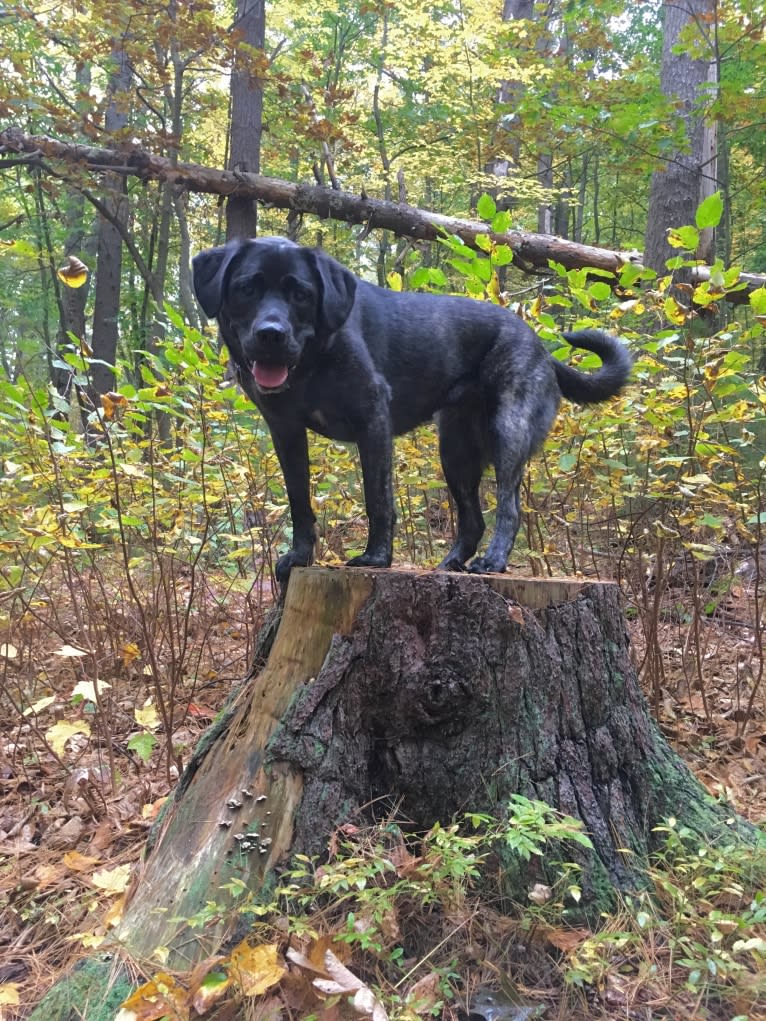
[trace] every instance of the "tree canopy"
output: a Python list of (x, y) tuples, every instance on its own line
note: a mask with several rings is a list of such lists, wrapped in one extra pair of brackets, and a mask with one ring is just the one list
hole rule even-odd
[[(622, 586), (635, 659), (654, 714), (681, 744), (712, 791), (758, 819), (763, 813), (764, 647), (766, 368), (765, 3), (761, 0), (647, 0), (641, 3), (511, 0), (311, 0), (95, 0), (87, 6), (22, 0), (0, 9), (0, 696), (6, 722), (3, 775), (19, 798), (2, 817), (3, 848), (12, 847), (3, 935), (12, 947), (0, 1007), (12, 1002), (17, 964), (26, 983), (45, 969), (17, 962), (16, 947), (62, 963), (62, 932), (91, 947), (107, 936), (130, 872), (124, 861), (91, 877), (96, 855), (137, 857), (144, 829), (192, 757), (196, 737), (247, 669), (265, 610), (274, 597), (273, 565), (286, 544), (286, 494), (268, 431), (227, 374), (226, 359), (193, 297), (189, 267), (193, 253), (237, 233), (283, 234), (323, 249), (380, 286), (464, 294), (511, 308), (532, 325), (556, 358), (588, 359), (560, 346), (561, 330), (598, 328), (622, 335), (635, 357), (633, 380), (620, 399), (576, 414), (564, 412), (523, 480), (523, 524), (510, 570), (615, 580)], [(647, 988), (674, 1018), (743, 1016), (763, 999), (764, 910), (750, 858), (723, 848), (707, 858), (670, 819), (664, 859), (647, 873), (647, 893), (595, 934), (572, 928), (577, 882), (566, 865), (550, 903), (523, 917), (512, 944), (527, 948), (535, 932), (559, 955), (545, 973), (586, 992), (574, 1017), (628, 1016)], [(430, 830), (416, 855), (402, 844), (386, 868), (393, 885), (376, 886), (391, 832), (345, 833), (329, 871), (295, 862), (277, 894), (309, 912), (339, 894), (325, 915), (302, 914), (284, 924), (318, 928), (320, 949), (342, 931), (355, 954), (378, 953), (363, 971), (367, 983), (385, 959), (386, 1004), (410, 1021), (416, 999), (396, 922), (416, 901), (423, 909), (422, 963), (439, 960), (426, 1010), (455, 994), (455, 960), (471, 976), (479, 953), (505, 966), (510, 937), (504, 920), (466, 946), (452, 932), (454, 913), (501, 838), (520, 876), (565, 827), (540, 802), (526, 802), (470, 837), (456, 821)], [(397, 566), (437, 564), (449, 544), (453, 511), (440, 476), (434, 432), (425, 426), (396, 445)], [(353, 450), (313, 437), (311, 493), (320, 523), (319, 561), (334, 566), (353, 554), (364, 530), (361, 480)], [(380, 891), (391, 894), (371, 929), (362, 925)], [(212, 903), (188, 922), (204, 931), (220, 909)], [(535, 982), (536, 955), (525, 961), (524, 981)], [(482, 509), (494, 514), (494, 491), (485, 486)], [(104, 918), (99, 898), (115, 898)], [(250, 958), (244, 943), (230, 957)]]

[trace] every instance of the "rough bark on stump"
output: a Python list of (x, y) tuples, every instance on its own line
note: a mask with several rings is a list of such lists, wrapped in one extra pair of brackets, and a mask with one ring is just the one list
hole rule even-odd
[[(217, 948), (234, 928), (235, 907), (222, 886), (236, 877), (253, 890), (263, 889), (275, 868), (293, 853), (322, 854), (334, 827), (347, 820), (363, 821), (377, 803), (382, 813), (394, 802), (417, 829), (468, 810), (500, 813), (513, 792), (541, 800), (583, 821), (596, 850), (583, 858), (585, 894), (597, 901), (602, 892), (636, 885), (657, 824), (672, 815), (710, 840), (727, 833), (751, 840), (749, 826), (716, 805), (660, 736), (647, 711), (630, 657), (617, 586), (599, 583), (393, 571), (294, 569), (267, 665), (242, 688), (184, 773), (135, 882), (116, 939), (132, 957), (149, 957), (159, 945), (171, 949), (169, 967), (188, 967)], [(221, 907), (219, 923), (191, 930), (184, 922), (212, 901)]]

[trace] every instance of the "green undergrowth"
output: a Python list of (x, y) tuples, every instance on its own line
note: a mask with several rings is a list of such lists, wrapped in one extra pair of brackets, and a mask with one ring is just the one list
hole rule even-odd
[[(580, 824), (540, 803), (515, 796), (501, 821), (475, 812), (449, 825), (436, 824), (423, 835), (411, 835), (391, 817), (372, 828), (340, 827), (321, 860), (298, 855), (269, 891), (267, 904), (236, 883), (230, 891), (241, 896), (239, 911), (257, 945), (298, 949), (301, 959), (288, 958), (320, 975), (328, 949), (382, 1005), (391, 1021), (414, 1021), (419, 1017), (456, 1017), (485, 995), (497, 997), (518, 1012), (507, 1017), (606, 1018), (641, 1016), (708, 1021), (756, 1021), (766, 990), (766, 838), (754, 847), (710, 845), (671, 819), (657, 831), (659, 849), (646, 867), (644, 890), (620, 896), (618, 907), (585, 927), (579, 907), (578, 867), (566, 861), (566, 847), (591, 848)], [(522, 896), (512, 905), (505, 896), (509, 859), (525, 878)], [(327, 998), (319, 987), (310, 1017), (320, 1017), (343, 996)], [(193, 925), (205, 926), (215, 908), (209, 904)], [(275, 980), (272, 995), (289, 995)]]

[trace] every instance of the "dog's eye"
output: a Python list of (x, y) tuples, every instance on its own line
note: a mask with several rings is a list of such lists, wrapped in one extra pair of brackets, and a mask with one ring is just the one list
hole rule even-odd
[(312, 291), (307, 287), (296, 281), (292, 281), (289, 288), (292, 301), (297, 302), (309, 302), (312, 298)]
[(240, 294), (244, 297), (250, 298), (258, 296), (262, 289), (262, 279), (260, 275), (256, 275), (241, 282), (238, 288)]

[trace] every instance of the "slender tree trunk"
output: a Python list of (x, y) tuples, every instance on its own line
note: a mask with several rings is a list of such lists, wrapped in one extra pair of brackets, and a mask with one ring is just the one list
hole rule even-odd
[[(122, 235), (113, 221), (127, 222), (128, 204), (124, 176), (106, 173), (104, 203), (110, 214), (109, 218), (101, 215), (98, 226), (97, 257), (95, 279), (92, 336), (93, 363), (88, 396), (92, 406), (99, 406), (100, 396), (114, 388), (119, 329), (122, 258)], [(105, 127), (108, 133), (118, 135), (128, 125), (128, 117), (125, 107), (125, 96), (132, 82), (132, 71), (128, 56), (124, 49), (116, 48), (111, 55), (115, 66), (109, 82), (110, 101), (105, 114)]]
[[(645, 263), (659, 273), (665, 272), (666, 261), (677, 253), (667, 242), (667, 229), (694, 223), (694, 213), (700, 201), (716, 189), (715, 126), (705, 123), (705, 108), (714, 97), (710, 90), (716, 79), (712, 37), (717, 0), (666, 0), (663, 7), (663, 47), (661, 81), (663, 93), (677, 109), (685, 128), (687, 147), (674, 153), (652, 176), (645, 244)], [(713, 240), (711, 232), (703, 233), (698, 256), (712, 262)], [(685, 42), (684, 52), (676, 52), (676, 48)]]
[[(238, 47), (231, 76), (231, 117), (229, 169), (239, 172), (259, 173), (263, 101), (262, 82), (258, 61), (263, 59), (265, 40), (265, 0), (237, 0), (237, 15), (234, 30), (238, 39)], [(257, 232), (257, 205), (250, 197), (233, 195), (226, 202), (226, 237), (254, 237)]]
[[(72, 189), (64, 197), (64, 216), (67, 232), (64, 248), (64, 255), (77, 257), (90, 269), (93, 265), (96, 252), (96, 236), (94, 230), (92, 210), (89, 206), (87, 212), (85, 199), (80, 192)], [(78, 288), (62, 287), (61, 294), (60, 319), (56, 346), (59, 353), (71, 346), (70, 334), (82, 341), (86, 340), (86, 308), (90, 285), (90, 277), (83, 286)], [(55, 366), (51, 380), (61, 396), (72, 399), (71, 388), (72, 373)], [(78, 89), (87, 94), (91, 81), (90, 63), (84, 62), (76, 70), (76, 82)]]

